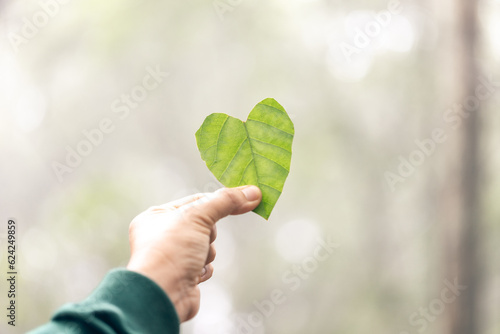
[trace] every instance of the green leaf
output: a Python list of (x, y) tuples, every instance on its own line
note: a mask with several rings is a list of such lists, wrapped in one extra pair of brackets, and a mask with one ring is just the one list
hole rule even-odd
[(246, 122), (222, 113), (215, 113), (208, 116), (196, 134), (197, 145), (202, 158), (216, 178), (226, 187), (235, 187), (243, 185), (256, 185), (261, 189), (263, 197), (262, 201), (254, 211), (266, 219), (268, 219), (276, 203), (282, 192), (285, 181), (289, 173), (294, 133), (294, 126), (288, 115), (282, 106), (272, 98), (268, 98), (256, 105), (250, 113)]

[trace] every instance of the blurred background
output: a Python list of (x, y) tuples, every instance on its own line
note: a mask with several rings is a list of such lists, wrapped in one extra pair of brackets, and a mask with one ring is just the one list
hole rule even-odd
[[(385, 1), (367, 0), (190, 0), (22, 1), (0, 0), (0, 216), (1, 264), (3, 278), (7, 271), (7, 218), (15, 217), (18, 228), (18, 316), (15, 330), (2, 315), (0, 333), (22, 333), (46, 322), (60, 305), (85, 299), (111, 267), (125, 266), (129, 255), (128, 224), (141, 210), (194, 193), (212, 191), (220, 187), (199, 156), (194, 134), (208, 114), (221, 111), (243, 120), (257, 102), (272, 96), (286, 108), (296, 127), (291, 171), (282, 194), (268, 222), (253, 213), (220, 221), (214, 277), (202, 286), (202, 307), (197, 317), (182, 326), (182, 334), (227, 333), (389, 333), (500, 334), (500, 205), (499, 99), (500, 81), (500, 0)], [(2, 310), (8, 304), (6, 279), (0, 281)]]

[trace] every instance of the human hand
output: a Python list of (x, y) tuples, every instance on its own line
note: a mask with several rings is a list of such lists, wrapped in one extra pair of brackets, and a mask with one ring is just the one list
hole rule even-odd
[(155, 206), (138, 215), (132, 222), (129, 229), (129, 237), (131, 249), (131, 257), (126, 269), (143, 274), (157, 283), (167, 294), (174, 305), (181, 322), (187, 321), (195, 316), (199, 309), (200, 295), (198, 284), (207, 280), (212, 276), (213, 270), (212, 262), (215, 257), (215, 249), (212, 243), (216, 237), (216, 222), (225, 216), (242, 214), (251, 211), (260, 203), (262, 195), (260, 189), (255, 186), (244, 186), (236, 188), (223, 188), (213, 193), (192, 195), (160, 206)]

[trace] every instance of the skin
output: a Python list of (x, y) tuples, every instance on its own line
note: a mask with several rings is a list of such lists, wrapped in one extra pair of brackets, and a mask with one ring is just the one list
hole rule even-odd
[(155, 206), (138, 215), (130, 224), (129, 235), (131, 254), (127, 269), (144, 275), (158, 284), (165, 292), (173, 303), (181, 322), (189, 320), (197, 314), (200, 304), (200, 292), (198, 284), (207, 280), (212, 276), (214, 268), (211, 263), (215, 258), (216, 253), (213, 244), (217, 234), (216, 227), (216, 222), (229, 215), (239, 215), (250, 211), (257, 207), (262, 198), (261, 192), (257, 186), (244, 186), (236, 188), (223, 188), (213, 193), (192, 195), (160, 206)]

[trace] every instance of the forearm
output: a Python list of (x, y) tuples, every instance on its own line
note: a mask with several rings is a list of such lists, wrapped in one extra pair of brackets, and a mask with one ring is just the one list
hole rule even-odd
[(150, 279), (138, 273), (122, 269), (110, 271), (96, 290), (86, 299), (80, 303), (66, 305), (59, 309), (49, 323), (30, 332), (29, 334), (86, 333), (111, 334), (120, 333), (126, 334), (131, 333), (156, 333), (179, 334), (179, 320), (174, 307), (162, 289)]

